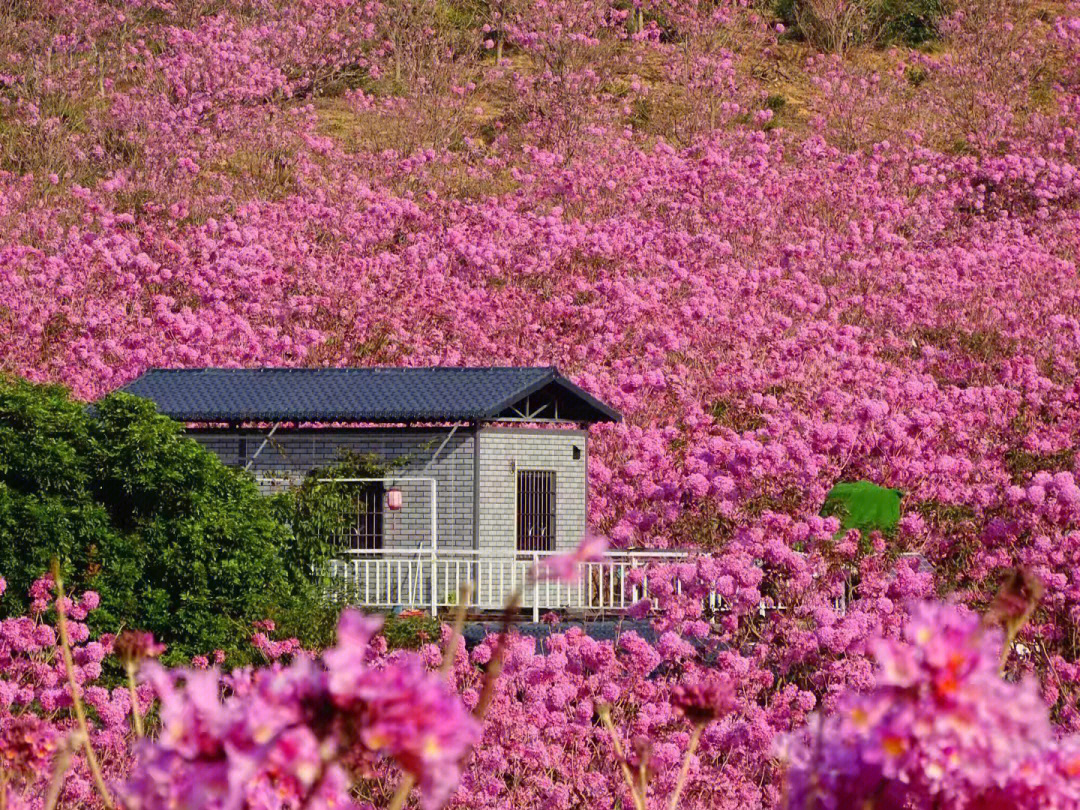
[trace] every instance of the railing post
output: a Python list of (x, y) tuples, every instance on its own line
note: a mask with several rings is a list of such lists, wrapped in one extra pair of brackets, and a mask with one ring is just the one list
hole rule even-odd
[(431, 530), (432, 534), (431, 541), (431, 566), (430, 577), (431, 599), (431, 615), (433, 619), (437, 617), (437, 505), (437, 481), (432, 477), (431, 482)]
[(539, 573), (539, 552), (533, 551), (533, 586), (534, 590), (533, 599), (533, 622), (538, 623), (540, 618), (539, 609), (539, 595), (540, 591), (539, 582), (540, 578)]

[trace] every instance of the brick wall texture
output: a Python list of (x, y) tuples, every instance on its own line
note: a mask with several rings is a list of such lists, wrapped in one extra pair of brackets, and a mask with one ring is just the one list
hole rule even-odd
[[(255, 459), (251, 469), (265, 493), (293, 484), (312, 470), (332, 465), (346, 451), (375, 455), (386, 462), (402, 458), (408, 463), (393, 472), (403, 478), (431, 477), (436, 480), (438, 545), (444, 549), (474, 549), (512, 553), (516, 547), (517, 477), (518, 470), (544, 470), (556, 473), (556, 550), (574, 548), (585, 529), (587, 489), (587, 435), (584, 431), (510, 427), (461, 427), (450, 435), (450, 428), (401, 428), (278, 430)], [(384, 509), (383, 548), (390, 549), (427, 547), (431, 538), (430, 482), (400, 480), (394, 484), (403, 494), (404, 507), (395, 513)], [(231, 465), (242, 466), (252, 458), (267, 435), (263, 430), (191, 430), (189, 435)], [(479, 507), (474, 513), (474, 490), (479, 492)]]

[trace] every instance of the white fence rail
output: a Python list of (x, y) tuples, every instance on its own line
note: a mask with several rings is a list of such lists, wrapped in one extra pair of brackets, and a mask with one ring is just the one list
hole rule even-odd
[[(689, 556), (684, 552), (647, 551), (607, 552), (600, 561), (580, 564), (580, 576), (572, 583), (556, 581), (545, 575), (545, 563), (555, 552), (526, 552), (506, 554), (473, 551), (417, 549), (407, 550), (380, 549), (348, 552), (331, 563), (331, 597), (338, 601), (372, 609), (387, 610), (397, 608), (430, 610), (433, 616), (442, 608), (454, 607), (463, 584), (471, 585), (471, 606), (476, 611), (501, 611), (510, 595), (521, 588), (522, 607), (532, 610), (534, 622), (546, 611), (563, 610), (600, 614), (622, 610), (648, 596), (648, 574), (638, 586), (628, 582), (629, 571), (652, 564), (677, 562)], [(720, 608), (719, 596), (710, 597), (711, 608)]]

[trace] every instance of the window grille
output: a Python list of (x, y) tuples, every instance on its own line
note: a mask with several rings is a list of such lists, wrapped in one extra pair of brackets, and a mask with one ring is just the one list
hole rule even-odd
[(377, 550), (383, 548), (383, 525), (384, 487), (381, 482), (365, 483), (356, 489), (352, 499), (351, 519), (346, 546), (353, 550)]
[(517, 550), (522, 551), (552, 551), (555, 545), (555, 521), (556, 517), (555, 490), (556, 475), (554, 471), (522, 470), (517, 473)]

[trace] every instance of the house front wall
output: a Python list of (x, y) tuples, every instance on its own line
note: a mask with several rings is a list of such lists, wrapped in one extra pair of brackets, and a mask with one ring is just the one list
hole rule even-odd
[[(434, 478), (436, 482), (438, 547), (513, 555), (517, 547), (518, 471), (547, 471), (555, 473), (555, 551), (575, 548), (585, 530), (587, 509), (587, 433), (581, 430), (522, 427), (461, 427), (451, 434), (449, 428), (399, 428), (278, 430), (254, 460), (250, 469), (266, 494), (296, 484), (311, 471), (333, 465), (344, 453), (373, 454), (386, 463), (400, 458), (405, 463), (391, 475)], [(383, 549), (410, 549), (428, 546), (431, 540), (430, 483), (400, 480), (393, 484), (403, 492), (403, 509), (394, 512), (384, 510)], [(267, 430), (192, 429), (189, 435), (229, 465), (242, 467), (251, 460), (266, 437)]]
[[(462, 426), (450, 436), (450, 428), (420, 429), (306, 429), (277, 431), (254, 460), (251, 470), (265, 494), (296, 484), (311, 471), (328, 467), (341, 459), (343, 453), (372, 454), (387, 463), (401, 459), (404, 465), (394, 469), (390, 475), (405, 478), (432, 478), (436, 481), (438, 545), (443, 548), (472, 549), (474, 540), (473, 480), (474, 435), (471, 429)], [(397, 511), (383, 510), (383, 549), (415, 549), (431, 543), (431, 482), (399, 480), (392, 483), (403, 494), (403, 507)], [(253, 457), (267, 435), (265, 430), (192, 430), (189, 435), (228, 464), (242, 467)]]
[(494, 428), (479, 429), (479, 467), (478, 546), (482, 551), (515, 552), (517, 545), (518, 517), (518, 473), (522, 471), (549, 471), (555, 474), (555, 550), (564, 551), (576, 547), (585, 531), (587, 510), (587, 433), (578, 429)]

